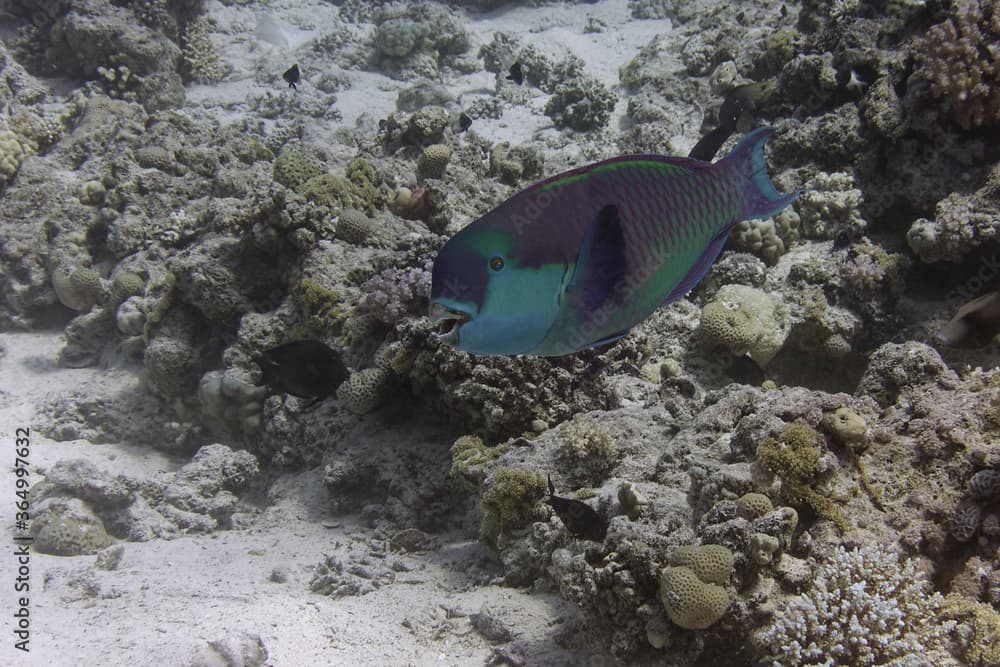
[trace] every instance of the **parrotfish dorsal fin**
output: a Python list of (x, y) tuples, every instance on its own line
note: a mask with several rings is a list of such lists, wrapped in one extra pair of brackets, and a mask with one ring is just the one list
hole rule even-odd
[(618, 207), (612, 204), (604, 206), (587, 228), (577, 257), (573, 275), (567, 287), (567, 296), (570, 302), (583, 309), (592, 310), (601, 305), (610, 295), (616, 286), (625, 278), (626, 262), (626, 253), (624, 235)]

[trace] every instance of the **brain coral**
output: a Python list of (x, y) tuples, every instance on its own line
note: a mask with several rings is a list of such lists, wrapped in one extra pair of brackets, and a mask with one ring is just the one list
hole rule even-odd
[(275, 160), (273, 167), (273, 176), (274, 180), (291, 189), (297, 189), (312, 178), (323, 174), (325, 170), (321, 162), (304, 151), (299, 146), (291, 145), (285, 147)]
[(14, 175), (18, 169), (24, 157), (24, 150), (15, 133), (8, 130), (0, 130), (0, 186), (5, 185)]
[(670, 560), (672, 565), (687, 567), (703, 582), (721, 585), (727, 584), (733, 572), (734, 560), (734, 554), (724, 546), (716, 544), (683, 546), (672, 552)]
[(702, 581), (689, 566), (669, 566), (662, 570), (660, 576), (660, 597), (669, 618), (678, 626), (688, 629), (705, 629), (720, 619), (733, 601), (733, 593), (722, 586)]
[(390, 375), (387, 371), (377, 367), (373, 367), (352, 373), (349, 379), (341, 384), (337, 391), (337, 398), (346, 409), (356, 414), (365, 414), (372, 411), (380, 405), (385, 396)]
[(955, 121), (964, 129), (1000, 124), (1000, 0), (967, 0), (958, 6), (953, 17), (930, 28), (917, 54), (923, 76), (930, 81), (931, 91), (951, 113)]
[(761, 367), (766, 366), (780, 350), (790, 330), (790, 318), (788, 308), (778, 297), (758, 289), (742, 285), (726, 285), (719, 290), (713, 300), (703, 308), (700, 324), (703, 332), (709, 339), (723, 344), (735, 355), (749, 354)]
[(102, 295), (101, 275), (95, 270), (87, 267), (60, 267), (53, 271), (52, 280), (55, 293), (61, 303), (72, 310), (83, 311), (87, 310), (97, 303)]

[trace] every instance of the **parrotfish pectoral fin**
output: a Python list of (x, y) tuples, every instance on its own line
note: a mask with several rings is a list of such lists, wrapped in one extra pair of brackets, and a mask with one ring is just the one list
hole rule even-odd
[(763, 218), (772, 216), (779, 212), (794, 200), (801, 191), (797, 190), (784, 194), (778, 193), (767, 173), (763, 150), (763, 146), (767, 138), (776, 130), (772, 127), (763, 127), (750, 132), (723, 160), (728, 163), (727, 167), (746, 177), (746, 202), (741, 219)]
[(688, 272), (672, 290), (663, 301), (661, 305), (665, 305), (679, 299), (698, 284), (712, 265), (724, 246), (731, 231), (731, 226), (727, 228), (714, 237)]
[(577, 258), (573, 275), (567, 287), (567, 298), (578, 307), (589, 310), (596, 309), (608, 298), (612, 291), (625, 277), (626, 264), (625, 259), (626, 250), (623, 229), (617, 206), (610, 204), (603, 207), (587, 228)]

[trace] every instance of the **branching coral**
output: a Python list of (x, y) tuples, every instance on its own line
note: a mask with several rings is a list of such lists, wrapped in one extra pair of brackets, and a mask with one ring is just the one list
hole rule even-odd
[(957, 123), (964, 129), (1000, 124), (1000, 0), (966, 0), (957, 9), (954, 16), (931, 28), (917, 55), (922, 64), (922, 75), (930, 81), (931, 92), (949, 109)]
[(374, 276), (364, 283), (363, 289), (366, 295), (363, 305), (364, 309), (382, 322), (391, 324), (400, 320), (402, 316), (421, 304), (430, 293), (430, 272), (424, 269), (412, 267), (407, 269), (389, 268)]
[(773, 622), (754, 638), (763, 651), (765, 664), (779, 665), (957, 665), (949, 652), (949, 634), (954, 624), (938, 620), (943, 598), (937, 593), (931, 594), (925, 577), (911, 560), (901, 564), (895, 553), (877, 544), (848, 552), (840, 546), (831, 559), (819, 567), (810, 590), (789, 600), (775, 615)]

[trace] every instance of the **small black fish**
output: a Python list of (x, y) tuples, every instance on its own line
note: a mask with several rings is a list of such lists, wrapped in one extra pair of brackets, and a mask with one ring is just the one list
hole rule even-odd
[(746, 384), (759, 387), (768, 378), (761, 367), (749, 355), (745, 354), (734, 359), (726, 369), (726, 375), (735, 382), (742, 384)]
[(473, 121), (471, 117), (464, 112), (459, 114), (458, 122), (460, 131), (468, 130), (471, 126)]
[(265, 350), (253, 360), (261, 367), (264, 383), (275, 392), (287, 393), (300, 398), (310, 398), (320, 400), (333, 394), (349, 374), (338, 353), (322, 342), (315, 340), (299, 340)]
[(521, 63), (515, 62), (509, 69), (509, 75), (505, 78), (514, 82), (519, 85), (522, 85), (524, 81), (524, 75)]
[(747, 132), (752, 128), (754, 110), (774, 92), (774, 84), (770, 82), (760, 83), (755, 82), (736, 87), (729, 92), (722, 102), (718, 115), (719, 125), (703, 137), (690, 152), (688, 157), (708, 162), (713, 159), (724, 142), (736, 131)]
[(963, 348), (974, 348), (983, 347), (991, 343), (1000, 331), (1000, 291), (995, 291), (977, 298), (962, 305), (954, 316), (936, 335), (937, 342), (950, 347)]
[(609, 521), (601, 514), (582, 501), (555, 496), (555, 491), (550, 474), (548, 479), (549, 497), (543, 501), (552, 507), (569, 532), (578, 537), (602, 543), (606, 535)]
[(864, 229), (858, 225), (850, 225), (839, 230), (834, 238), (833, 247), (838, 249), (850, 246), (859, 241), (864, 237)]
[(282, 78), (288, 83), (290, 88), (297, 89), (296, 85), (300, 80), (300, 71), (297, 64), (294, 64), (282, 74)]

